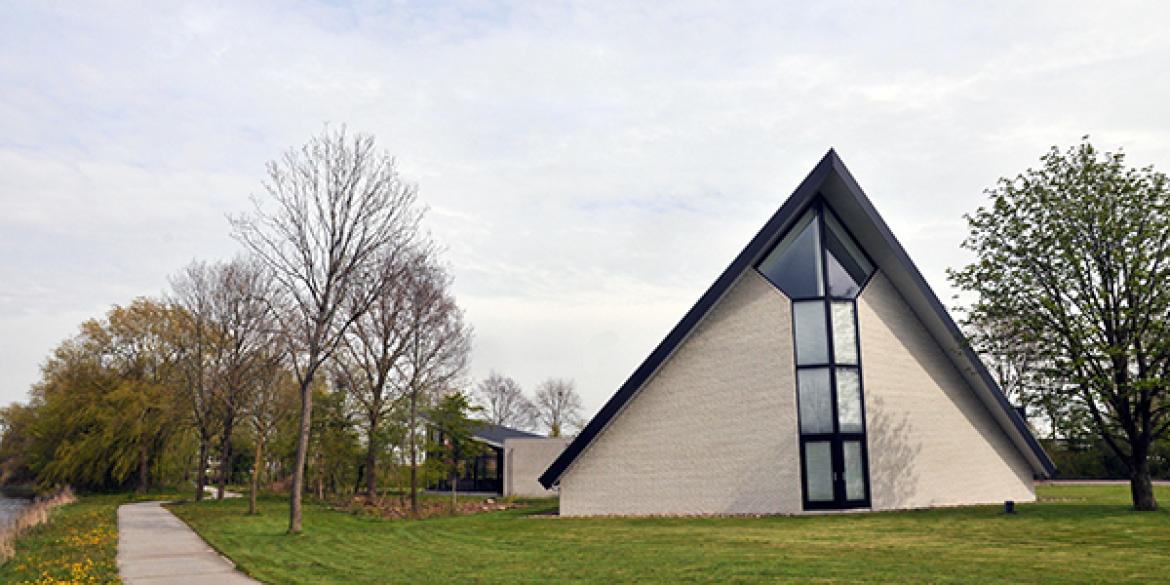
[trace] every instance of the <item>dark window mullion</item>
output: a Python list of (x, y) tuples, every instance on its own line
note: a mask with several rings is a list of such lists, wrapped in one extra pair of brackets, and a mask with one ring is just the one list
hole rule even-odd
[[(856, 298), (831, 294), (829, 282), (826, 214), (832, 213), (819, 198), (811, 204), (819, 249), (819, 273), (823, 295), (817, 296), (795, 296), (789, 298), (793, 302), (794, 334), (796, 313), (795, 302), (820, 302), (824, 322), (826, 361), (822, 363), (796, 363), (797, 372), (821, 368), (828, 370), (831, 417), (831, 431), (806, 434), (800, 431), (800, 399), (799, 382), (797, 394), (798, 424), (802, 470), (801, 482), (805, 509), (827, 509), (846, 508), (869, 505), (870, 499), (864, 399), (860, 379), (860, 334)], [(812, 501), (809, 497), (809, 483), (807, 447), (808, 443), (828, 443), (832, 477), (833, 499), (828, 501)], [(842, 432), (839, 420), (838, 369), (857, 372), (861, 417), (861, 432)], [(857, 362), (852, 364), (838, 364), (837, 349), (834, 345), (832, 304), (835, 301), (851, 302), (853, 323), (853, 343), (856, 350)], [(854, 441), (860, 442), (864, 493), (864, 500), (848, 500), (845, 475), (844, 443)], [(807, 307), (806, 315), (815, 319), (813, 307)], [(870, 264), (876, 266), (862, 250)], [(869, 280), (875, 270), (864, 280)]]
[[(868, 428), (866, 417), (865, 387), (861, 369), (862, 365), (862, 353), (860, 345), (861, 332), (857, 305), (857, 301), (853, 300), (853, 323), (855, 343), (857, 347), (858, 392), (860, 401), (861, 429), (857, 440), (860, 441), (861, 451), (861, 467), (864, 480), (864, 505), (872, 505), (871, 485), (869, 479), (868, 442), (867, 438)], [(862, 290), (877, 271), (876, 264), (872, 264), (875, 268), (862, 284)]]
[[(833, 430), (833, 438), (830, 442), (831, 466), (834, 491), (834, 499), (839, 504), (845, 504), (844, 463), (843, 444), (840, 438), (839, 413), (836, 367), (829, 367), (830, 381), (831, 426)], [(818, 227), (821, 284), (824, 295), (821, 300), (825, 324), (828, 361), (835, 366), (837, 359), (833, 338), (832, 307), (829, 297), (828, 260), (828, 252), (826, 244), (827, 228), (824, 217), (825, 209), (822, 203), (818, 202), (816, 219)]]

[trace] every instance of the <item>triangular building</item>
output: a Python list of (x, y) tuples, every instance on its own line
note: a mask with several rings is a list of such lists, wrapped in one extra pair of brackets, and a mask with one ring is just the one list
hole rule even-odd
[(1034, 478), (1051, 475), (1054, 467), (1017, 411), (1009, 403), (930, 288), (834, 151), (830, 151), (693, 307), (539, 479), (547, 488), (559, 484), (561, 515), (740, 514), (785, 514), (857, 508), (879, 510), (1034, 500)]

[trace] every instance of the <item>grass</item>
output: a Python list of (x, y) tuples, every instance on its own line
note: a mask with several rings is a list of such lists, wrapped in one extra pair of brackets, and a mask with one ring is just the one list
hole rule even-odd
[[(283, 499), (265, 498), (259, 516), (246, 516), (246, 501), (236, 500), (171, 506), (172, 510), (249, 574), (272, 583), (519, 582), (859, 582), (1013, 583), (1068, 582), (1148, 583), (1170, 581), (1170, 512), (1140, 513), (1129, 510), (1127, 486), (1043, 486), (1038, 504), (1020, 504), (1017, 516), (1003, 516), (999, 507), (977, 507), (891, 513), (751, 518), (561, 519), (540, 514), (556, 510), (550, 501), (526, 509), (417, 521), (391, 521), (334, 511), (316, 504), (305, 507), (304, 535), (286, 536), (287, 510)], [(1159, 500), (1170, 505), (1170, 488), (1157, 488)]]
[(54, 511), (48, 523), (35, 528), (16, 541), (16, 555), (0, 568), (0, 583), (119, 583), (115, 561), (117, 537), (116, 522), (116, 506), (126, 501), (125, 496), (91, 496), (81, 498), (79, 502), (65, 506)]
[(0, 583), (48, 585), (53, 584), (99, 584), (120, 583), (116, 563), (117, 531), (116, 510), (119, 505), (143, 499), (168, 499), (174, 494), (152, 494), (142, 497), (124, 494), (82, 496), (77, 502), (54, 510), (48, 523), (32, 529), (16, 541), (15, 556), (0, 567)]

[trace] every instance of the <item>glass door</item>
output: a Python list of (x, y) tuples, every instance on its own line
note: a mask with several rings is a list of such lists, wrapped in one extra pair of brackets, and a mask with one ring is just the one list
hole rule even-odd
[(797, 342), (797, 390), (803, 471), (804, 506), (808, 509), (862, 507), (869, 505), (864, 416), (856, 335), (855, 306), (853, 300), (816, 299), (793, 303), (794, 326)]

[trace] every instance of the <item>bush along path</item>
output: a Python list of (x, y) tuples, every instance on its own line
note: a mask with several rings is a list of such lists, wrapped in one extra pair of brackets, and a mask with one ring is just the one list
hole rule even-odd
[(259, 583), (235, 570), (234, 565), (211, 548), (185, 524), (162, 506), (162, 502), (146, 502), (120, 506), (117, 513), (119, 532), (117, 563), (124, 584), (131, 585), (144, 585), (169, 583), (230, 585)]

